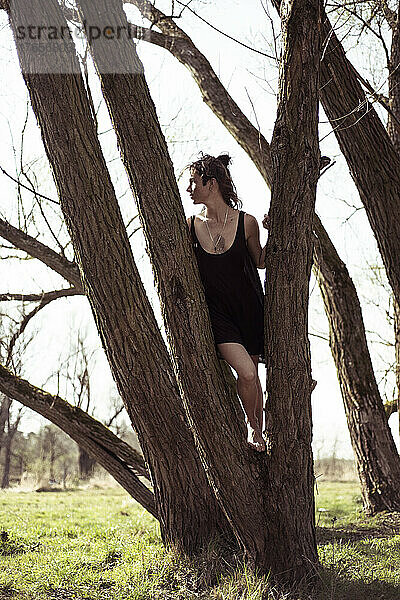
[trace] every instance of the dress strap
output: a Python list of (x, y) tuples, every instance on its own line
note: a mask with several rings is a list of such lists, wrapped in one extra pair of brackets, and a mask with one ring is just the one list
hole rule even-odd
[(237, 236), (241, 239), (245, 246), (246, 246), (245, 230), (244, 225), (244, 215), (245, 215), (244, 211), (240, 210), (239, 214), (238, 229), (239, 236)]
[(193, 214), (191, 217), (191, 224), (190, 231), (193, 244), (196, 249), (198, 244), (197, 236), (195, 231), (194, 220), (195, 218)]

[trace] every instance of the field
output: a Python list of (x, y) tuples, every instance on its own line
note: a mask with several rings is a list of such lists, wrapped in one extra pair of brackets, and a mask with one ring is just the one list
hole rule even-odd
[(158, 524), (120, 488), (92, 489), (48, 493), (5, 491), (0, 493), (0, 599), (36, 600), (109, 600), (173, 600), (296, 600), (300, 598), (319, 600), (400, 600), (400, 514), (385, 514), (368, 520), (362, 515), (358, 484), (353, 482), (322, 482), (318, 484), (317, 512), (319, 551), (322, 566), (318, 591), (313, 594), (280, 594), (268, 585), (266, 579), (256, 579), (247, 571), (240, 558), (223, 560), (212, 547), (195, 561), (179, 558), (174, 552), (165, 550), (160, 540)]

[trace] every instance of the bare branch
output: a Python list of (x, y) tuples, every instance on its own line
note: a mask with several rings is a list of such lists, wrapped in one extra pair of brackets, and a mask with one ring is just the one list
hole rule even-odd
[(55, 204), (59, 205), (59, 202), (49, 197), (39, 193), (34, 189), (27, 186), (23, 184), (8, 173), (4, 168), (0, 166), (0, 171), (6, 176), (17, 184), (18, 186), (23, 188), (35, 195), (47, 200)]
[(17, 228), (13, 226), (5, 220), (0, 218), (0, 236), (7, 240), (19, 249), (24, 251), (31, 256), (39, 260), (58, 273), (73, 285), (78, 290), (83, 291), (79, 269), (76, 263), (70, 261), (39, 241)]
[(24, 302), (40, 302), (44, 301), (48, 302), (60, 297), (64, 297), (78, 295), (82, 295), (83, 291), (73, 287), (69, 288), (63, 289), (47, 292), (43, 292), (40, 294), (34, 294), (10, 293), (0, 294), (0, 301), (11, 301), (16, 300)]
[(8, 348), (7, 364), (9, 364), (16, 341), (22, 334), (31, 320), (37, 313), (51, 302), (61, 297), (65, 297), (73, 295), (82, 295), (84, 291), (74, 288), (70, 288), (67, 290), (61, 290), (45, 293), (42, 295), (40, 303), (29, 313), (25, 315), (18, 329), (11, 338)]

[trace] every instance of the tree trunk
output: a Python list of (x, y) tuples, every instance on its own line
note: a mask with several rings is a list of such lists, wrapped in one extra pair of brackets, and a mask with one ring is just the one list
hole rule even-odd
[(0, 364), (0, 389), (3, 393), (35, 411), (59, 427), (101, 464), (130, 495), (147, 509), (153, 516), (157, 516), (154, 497), (150, 490), (139, 480), (136, 474), (149, 478), (143, 459), (140, 454), (119, 438), (98, 421), (80, 409), (71, 405), (58, 396), (54, 396), (30, 384), (25, 380), (13, 375)]
[[(389, 105), (392, 112), (388, 116), (387, 131), (399, 158), (400, 158), (400, 88), (399, 90), (400, 82), (400, 2), (398, 2), (397, 11), (397, 17), (393, 28), (391, 49), (390, 62), (388, 66), (389, 75), (388, 79), (389, 89)], [(397, 410), (399, 418), (399, 434), (400, 432), (400, 304), (395, 297), (393, 301), (394, 307), (394, 324), (395, 346), (395, 359), (397, 398)]]
[(397, 394), (396, 401), (397, 409), (399, 420), (398, 427), (399, 425), (399, 436), (400, 434), (400, 306), (394, 298), (394, 323), (395, 345), (395, 370)]
[(322, 229), (316, 224), (315, 230), (318, 238), (314, 247), (314, 259), (315, 273), (320, 285), (321, 291), (329, 321), (330, 345), (336, 366), (347, 418), (352, 446), (355, 454), (358, 473), (360, 478), (364, 507), (369, 515), (384, 510), (400, 510), (400, 458), (393, 440), (374, 374), (367, 343), (364, 326), (354, 328), (354, 323), (363, 323), (361, 309), (355, 287), (344, 264)]
[(10, 429), (5, 437), (4, 452), (5, 450), (4, 457), (4, 463), (2, 479), (1, 486), (2, 489), (5, 489), (9, 487), (10, 464), (11, 460), (11, 451), (13, 436), (12, 429)]
[(49, 460), (50, 464), (49, 473), (49, 478), (52, 482), (56, 480), (54, 469), (55, 462), (56, 458), (55, 445), (56, 444), (55, 435), (54, 431), (50, 431), (49, 434)]
[(318, 0), (289, 0), (281, 5), (283, 55), (281, 59), (278, 110), (271, 146), (272, 161), (274, 172), (270, 213), (270, 224), (266, 255), (265, 333), (268, 401), (267, 409), (267, 430), (271, 456), (269, 467), (269, 480), (273, 497), (280, 493), (279, 518), (288, 522), (288, 529), (293, 528), (287, 537), (284, 551), (297, 557), (300, 570), (302, 562), (317, 563), (314, 514), (311, 397), (311, 366), (308, 336), (308, 301), (313, 245), (312, 226), (315, 204), (320, 155), (318, 143), (318, 93), (320, 46), (320, 9)]
[(400, 157), (400, 127), (399, 123), (400, 111), (400, 93), (399, 89), (400, 83), (400, 3), (397, 1), (397, 8), (396, 21), (393, 25), (392, 34), (392, 41), (391, 45), (390, 60), (388, 66), (388, 88), (389, 106), (392, 111), (388, 115), (387, 131), (398, 157)]
[(40, 127), (46, 152), (53, 170), (63, 212), (81, 271), (84, 288), (88, 297), (101, 339), (120, 393), (135, 428), (151, 474), (163, 539), (189, 552), (196, 550), (216, 534), (227, 529), (199, 462), (190, 431), (187, 427), (169, 357), (134, 261), (129, 241), (100, 146), (72, 40), (65, 39), (55, 47), (53, 41), (49, 52), (36, 53), (19, 39), (15, 29), (22, 23), (45, 22), (61, 28), (67, 25), (55, 0), (44, 3), (36, 0), (27, 5), (26, 1), (14, 0), (11, 21), (23, 75), (30, 94), (31, 103)]
[(379, 117), (373, 107), (368, 101), (355, 72), (333, 30), (325, 13), (323, 13), (323, 39), (328, 40), (321, 66), (321, 100), (326, 114), (329, 119), (341, 150), (344, 155), (366, 211), (367, 216), (378, 245), (395, 298), (400, 302), (400, 164), (400, 159)]
[[(93, 41), (91, 48), (103, 91), (118, 138), (123, 158), (138, 204), (149, 252), (155, 273), (175, 369), (183, 394), (184, 402), (207, 474), (220, 502), (230, 521), (237, 537), (245, 549), (251, 564), (262, 572), (270, 570), (276, 575), (286, 572), (284, 577), (298, 579), (310, 571), (310, 562), (315, 560), (315, 539), (302, 538), (306, 527), (312, 530), (309, 501), (296, 498), (297, 512), (289, 500), (290, 509), (282, 520), (275, 506), (282, 501), (281, 494), (272, 484), (266, 493), (269, 467), (263, 457), (246, 448), (243, 418), (241, 428), (237, 422), (239, 410), (236, 398), (226, 401), (226, 391), (218, 372), (208, 319), (202, 309), (204, 301), (193, 253), (190, 248), (183, 211), (167, 149), (134, 45), (126, 42), (120, 55), (115, 44), (104, 53), (101, 45)], [(105, 0), (80, 0), (77, 7), (86, 23), (98, 23), (100, 14), (104, 20), (99, 24), (127, 28), (127, 21), (121, 4)], [(288, 539), (294, 536), (293, 552), (287, 553)], [(160, 166), (149, 176), (149, 164)], [(304, 526), (299, 535), (298, 513)], [(120, 70), (118, 74), (110, 72), (113, 67)], [(126, 72), (125, 65), (129, 65), (132, 72)], [(273, 510), (277, 520), (271, 517)], [(166, 220), (170, 226), (165, 229)]]
[(10, 408), (11, 404), (11, 400), (6, 396), (1, 395), (0, 414), (0, 452), (3, 446), (3, 442), (5, 435), (5, 428), (9, 415)]
[(79, 475), (81, 479), (86, 480), (90, 479), (92, 477), (96, 463), (96, 460), (86, 452), (86, 450), (79, 445)]

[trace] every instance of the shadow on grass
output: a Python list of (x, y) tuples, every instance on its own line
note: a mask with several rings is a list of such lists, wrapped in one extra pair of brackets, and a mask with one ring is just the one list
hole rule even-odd
[(351, 524), (343, 528), (333, 527), (316, 527), (317, 543), (322, 545), (336, 541), (341, 540), (345, 542), (353, 542), (377, 538), (389, 538), (395, 535), (400, 535), (400, 512), (383, 512), (374, 517), (368, 518), (358, 523)]
[(345, 574), (338, 574), (334, 568), (321, 568), (320, 574), (321, 576), (321, 583), (315, 597), (316, 600), (395, 600), (399, 600), (400, 596), (400, 586), (377, 580), (371, 580), (370, 582), (358, 581), (349, 581)]

